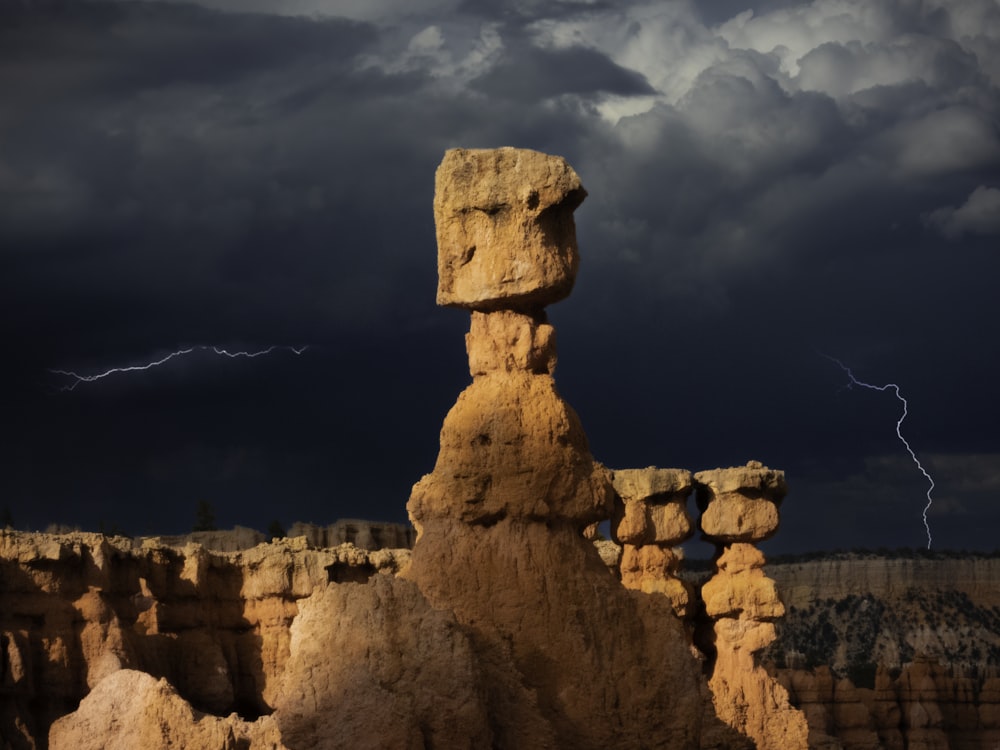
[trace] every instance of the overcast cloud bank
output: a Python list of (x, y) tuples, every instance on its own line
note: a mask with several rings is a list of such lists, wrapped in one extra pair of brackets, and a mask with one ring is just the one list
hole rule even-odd
[[(432, 172), (447, 147), (524, 146), (566, 156), (591, 194), (577, 214), (583, 266), (575, 296), (551, 311), (560, 334), (560, 386), (582, 415), (598, 458), (612, 465), (679, 465), (696, 470), (755, 458), (789, 471), (788, 547), (921, 544), (922, 479), (899, 460), (895, 401), (849, 390), (817, 348), (846, 360), (865, 381), (899, 382), (912, 405), (907, 434), (939, 472), (940, 506), (930, 515), (948, 546), (995, 546), (996, 490), (989, 483), (997, 453), (1000, 308), (994, 286), (1000, 260), (1000, 7), (991, 0), (719, 3), (210, 1), (196, 4), (156, 2), (23, 2), (0, 9), (0, 301), (12, 364), (5, 373), (4, 499), (25, 522), (103, 518), (170, 531), (189, 522), (175, 511), (205, 494), (220, 506), (222, 521), (264, 524), (273, 514), (323, 522), (339, 515), (400, 519), (410, 484), (431, 466), (439, 422), (464, 380), (461, 314), (434, 309)], [(201, 363), (139, 383), (54, 397), (45, 369), (101, 370), (190, 345), (313, 344), (312, 356), (235, 371)], [(175, 508), (154, 513), (134, 500), (146, 494)]]

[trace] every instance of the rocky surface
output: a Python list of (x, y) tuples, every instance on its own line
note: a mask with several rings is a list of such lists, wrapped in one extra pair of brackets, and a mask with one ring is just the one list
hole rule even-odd
[(587, 195), (576, 174), (563, 158), (512, 147), (486, 150), (450, 149), (436, 172), (434, 210), (438, 247), (438, 304), (487, 311), (501, 309), (531, 312), (566, 297), (572, 289), (579, 263), (573, 212)]
[(324, 587), (303, 603), (291, 630), (291, 656), (275, 707), (283, 741), (292, 748), (339, 747), (378, 750), (382, 748), (490, 748), (495, 737), (482, 680), (482, 667), (471, 639), (446, 611), (433, 609), (415, 585), (403, 580), (379, 576), (368, 585), (352, 584)]
[(809, 721), (811, 747), (855, 749), (870, 748), (949, 748), (967, 750), (992, 750), (1000, 741), (1000, 559), (910, 553), (908, 557), (862, 554), (770, 565), (767, 570), (777, 583), (787, 607), (787, 615), (776, 623), (778, 638), (762, 655), (772, 673), (787, 687), (793, 704), (801, 707)]
[[(210, 747), (256, 750), (348, 748), (667, 748), (679, 750), (805, 749), (805, 720), (754, 657), (771, 639), (782, 608), (753, 543), (775, 532), (784, 476), (757, 463), (695, 475), (680, 469), (608, 470), (593, 459), (580, 420), (555, 387), (556, 337), (543, 308), (570, 293), (578, 266), (573, 211), (586, 195), (574, 171), (559, 157), (508, 148), (488, 151), (449, 150), (437, 172), (434, 208), (439, 244), (439, 302), (471, 312), (466, 345), (472, 379), (444, 420), (436, 466), (415, 485), (407, 506), (417, 539), (410, 550), (364, 550), (387, 540), (361, 521), (243, 548), (257, 537), (132, 540), (83, 533), (59, 537), (0, 532), (0, 748)], [(701, 590), (678, 579), (679, 545), (695, 528), (684, 502), (692, 490), (698, 492), (702, 531), (720, 545), (715, 575)], [(593, 544), (595, 524), (610, 520), (623, 547)]]
[[(367, 550), (390, 549), (410, 549), (416, 536), (413, 528), (405, 524), (369, 521), (358, 519), (340, 519), (332, 524), (322, 526), (310, 523), (296, 522), (289, 529), (284, 538), (304, 538), (308, 546), (319, 549), (336, 547), (346, 543)], [(152, 543), (181, 548), (192, 542), (212, 551), (232, 552), (250, 549), (269, 540), (264, 534), (254, 529), (237, 526), (232, 529), (194, 532), (182, 535), (134, 538), (131, 543), (139, 546)]]
[(701, 597), (708, 622), (701, 624), (697, 638), (713, 661), (709, 684), (718, 715), (730, 726), (753, 739), (760, 748), (807, 748), (808, 726), (802, 713), (790, 704), (788, 691), (758, 664), (755, 655), (775, 639), (774, 621), (785, 613), (774, 581), (763, 574), (764, 554), (746, 541), (757, 541), (772, 535), (777, 527), (777, 504), (786, 492), (783, 474), (752, 460), (745, 466), (695, 474), (703, 537), (717, 546), (714, 575), (702, 586)]
[(363, 581), (380, 572), (392, 575), (409, 560), (409, 550), (364, 551), (349, 544), (321, 550), (311, 549), (304, 538), (279, 540), (237, 552), (210, 551), (193, 542), (177, 549), (153, 538), (136, 547), (131, 539), (83, 533), (58, 536), (0, 530), (0, 747), (42, 747), (51, 722), (75, 709), (85, 695), (118, 669), (133, 669), (164, 678), (196, 709), (224, 716), (235, 711), (250, 719), (270, 712), (278, 679), (290, 654), (290, 626), (298, 612), (298, 602), (332, 582)]
[(649, 594), (658, 593), (667, 598), (678, 617), (689, 620), (697, 611), (697, 597), (694, 588), (677, 576), (683, 557), (678, 545), (693, 534), (694, 526), (687, 510), (687, 500), (693, 489), (691, 472), (681, 469), (664, 469), (649, 467), (643, 469), (616, 470), (613, 474), (613, 483), (617, 497), (611, 519), (611, 538), (623, 546), (620, 558), (620, 579), (625, 587)]
[(760, 542), (772, 536), (778, 529), (778, 507), (787, 491), (783, 472), (768, 469), (759, 462), (751, 461), (744, 467), (703, 471), (696, 474), (698, 508), (702, 511), (700, 526), (706, 537), (723, 544), (737, 542)]
[(690, 537), (695, 531), (687, 510), (687, 499), (693, 488), (691, 472), (681, 469), (663, 469), (649, 467), (645, 469), (618, 470), (613, 473), (613, 485), (621, 502), (616, 503), (611, 522), (612, 539), (620, 543), (641, 546), (646, 544), (667, 547), (676, 546)]
[[(554, 336), (541, 307), (568, 294), (576, 268), (576, 239), (570, 212), (585, 195), (574, 172), (561, 160), (532, 152), (504, 149), (497, 152), (451, 151), (438, 169), (435, 208), (439, 240), (439, 302), (474, 309), (467, 345), (473, 379), (445, 419), (435, 470), (415, 485), (407, 508), (419, 533), (405, 577), (415, 582), (434, 608), (453, 612), (457, 622), (484, 654), (484, 688), (492, 711), (505, 707), (540, 729), (535, 746), (591, 748), (698, 747), (703, 717), (700, 667), (689, 650), (683, 629), (667, 598), (630, 593), (612, 577), (582, 530), (611, 516), (615, 495), (611, 472), (594, 461), (578, 418), (557, 392), (552, 374), (555, 361)], [(505, 723), (501, 747), (522, 746)], [(461, 255), (468, 246), (476, 251), (470, 261)]]
[(195, 711), (171, 686), (165, 678), (157, 679), (141, 671), (122, 669), (102, 680), (84, 699), (77, 711), (57, 720), (52, 727), (49, 744), (50, 750), (189, 750), (193, 748), (211, 748), (215, 750), (286, 750), (280, 739), (280, 734), (271, 717), (263, 717), (253, 722), (244, 721), (235, 714), (222, 718)]
[(372, 551), (382, 549), (411, 549), (415, 540), (415, 530), (407, 524), (368, 521), (360, 519), (340, 519), (334, 523), (326, 526), (299, 522), (292, 524), (286, 535), (289, 538), (304, 537), (309, 545), (315, 548), (332, 548), (344, 544), (351, 544), (359, 548)]

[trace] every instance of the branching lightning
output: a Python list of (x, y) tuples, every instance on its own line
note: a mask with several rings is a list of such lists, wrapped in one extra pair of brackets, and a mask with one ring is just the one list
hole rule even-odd
[(931, 549), (932, 541), (931, 531), (928, 519), (928, 512), (933, 504), (932, 493), (935, 487), (933, 479), (921, 463), (908, 442), (901, 433), (901, 427), (908, 414), (908, 401), (903, 397), (897, 384), (891, 383), (879, 386), (860, 381), (854, 375), (851, 369), (834, 357), (820, 353), (826, 358), (838, 365), (847, 375), (851, 382), (846, 386), (849, 388), (854, 385), (882, 392), (892, 390), (903, 406), (902, 413), (896, 424), (896, 434), (907, 450), (918, 469), (928, 481), (929, 485), (926, 495), (927, 501), (922, 513), (922, 517), (927, 537), (927, 549)]
[(303, 346), (299, 347), (274, 345), (258, 351), (230, 351), (216, 346), (200, 345), (177, 350), (159, 359), (138, 365), (111, 368), (103, 372), (87, 375), (82, 375), (72, 371), (52, 368), (49, 372), (73, 379), (70, 383), (59, 388), (62, 391), (72, 391), (82, 383), (90, 383), (114, 375), (148, 370), (165, 364), (173, 359), (187, 355), (197, 351), (210, 351), (217, 355), (232, 358), (254, 358), (282, 350), (290, 351), (297, 355), (301, 355), (309, 346)]

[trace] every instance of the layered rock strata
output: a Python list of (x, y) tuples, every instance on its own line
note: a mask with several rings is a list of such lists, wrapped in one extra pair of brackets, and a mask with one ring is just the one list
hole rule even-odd
[(701, 593), (705, 614), (711, 620), (699, 640), (712, 655), (709, 684), (718, 715), (737, 731), (750, 737), (762, 748), (807, 748), (808, 726), (802, 714), (790, 705), (787, 691), (756, 662), (755, 655), (775, 639), (774, 621), (785, 612), (774, 582), (763, 574), (764, 555), (751, 544), (770, 537), (778, 528), (777, 506), (787, 490), (783, 472), (772, 470), (753, 460), (744, 467), (699, 472), (695, 476), (698, 506), (702, 512), (700, 524), (704, 538), (717, 546), (715, 575), (702, 586)]
[(696, 613), (696, 599), (693, 587), (676, 576), (683, 558), (677, 546), (693, 534), (695, 528), (687, 511), (687, 500), (693, 488), (691, 471), (679, 469), (663, 469), (649, 467), (645, 469), (616, 470), (612, 477), (617, 497), (611, 521), (611, 538), (623, 547), (620, 559), (621, 581), (626, 588), (666, 595), (679, 618), (689, 619)]
[(364, 550), (397, 549), (411, 549), (415, 539), (415, 531), (410, 525), (398, 523), (380, 523), (358, 519), (339, 519), (335, 523), (323, 526), (310, 523), (295, 522), (288, 530), (287, 537), (291, 538), (304, 537), (309, 545), (315, 548), (333, 548), (343, 544), (351, 544)]
[(1000, 559), (980, 556), (952, 556), (921, 551), (892, 556), (873, 553), (829, 554), (820, 559), (789, 561), (769, 566), (769, 573), (777, 581), (789, 613), (777, 624), (778, 640), (761, 655), (769, 669), (788, 690), (792, 704), (802, 708), (810, 726), (810, 747), (850, 750), (946, 747), (955, 750), (991, 750), (1000, 743), (1000, 572)]

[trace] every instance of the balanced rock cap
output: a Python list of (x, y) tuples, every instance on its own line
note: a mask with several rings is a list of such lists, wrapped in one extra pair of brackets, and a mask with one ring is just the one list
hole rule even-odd
[(758, 461), (751, 460), (744, 466), (701, 471), (693, 475), (697, 486), (700, 505), (706, 500), (706, 494), (738, 493), (756, 497), (765, 496), (776, 502), (780, 501), (787, 493), (784, 471), (770, 469)]
[(663, 469), (651, 466), (643, 469), (618, 469), (613, 471), (613, 480), (616, 492), (625, 500), (646, 500), (657, 499), (668, 500), (670, 495), (687, 495), (692, 487), (692, 473), (684, 469)]
[(571, 292), (578, 268), (578, 253), (573, 212), (587, 196), (576, 173), (563, 158), (529, 150), (508, 147), (486, 150), (450, 149), (436, 172), (434, 206), (438, 248), (438, 304), (488, 312), (500, 309), (533, 311), (564, 298)]

